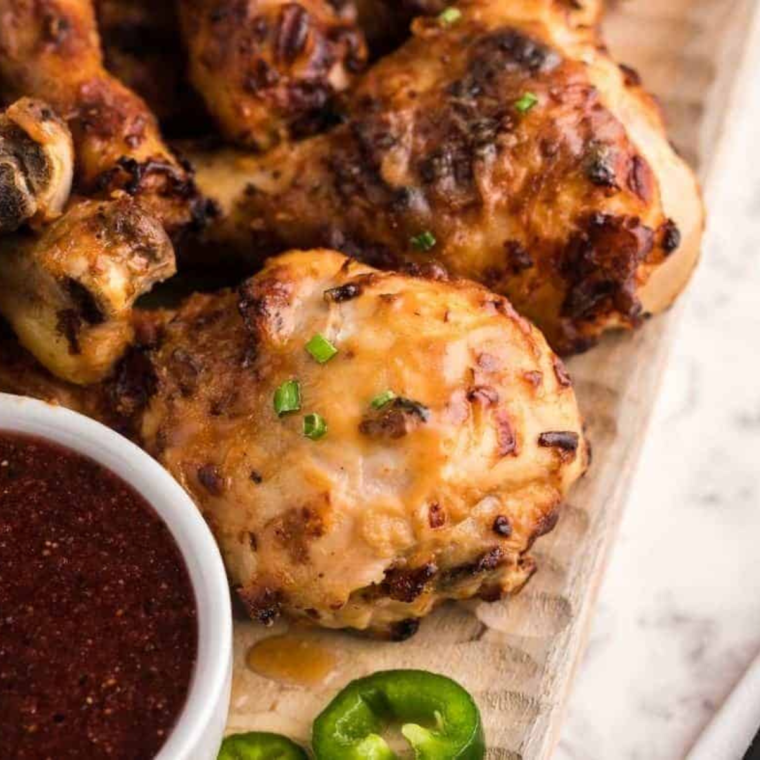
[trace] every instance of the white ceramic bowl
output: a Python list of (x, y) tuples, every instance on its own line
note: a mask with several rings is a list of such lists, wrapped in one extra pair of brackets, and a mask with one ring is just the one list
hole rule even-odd
[(232, 635), (232, 625), (229, 589), (221, 557), (212, 535), (197, 509), (183, 489), (158, 463), (131, 442), (104, 426), (72, 411), (31, 399), (0, 393), (0, 431), (26, 433), (53, 441), (96, 460), (135, 488), (165, 521), (177, 543), (187, 566), (197, 603), (199, 632), (197, 660), (186, 704), (168, 739), (155, 760), (215, 760), (222, 739), (230, 698)]

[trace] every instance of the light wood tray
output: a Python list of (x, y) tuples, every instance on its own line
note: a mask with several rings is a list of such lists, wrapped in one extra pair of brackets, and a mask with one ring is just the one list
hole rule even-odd
[[(572, 360), (570, 366), (595, 452), (592, 470), (573, 493), (556, 531), (538, 542), (533, 552), (540, 569), (522, 594), (497, 604), (476, 603), (445, 607), (425, 621), (417, 635), (403, 644), (377, 643), (342, 633), (298, 631), (299, 636), (317, 640), (337, 657), (337, 666), (325, 684), (311, 688), (288, 686), (259, 676), (246, 667), (245, 654), (256, 640), (285, 631), (285, 625), (266, 630), (255, 624), (238, 622), (235, 631), (235, 670), (228, 730), (274, 729), (307, 742), (312, 719), (345, 682), (380, 668), (417, 667), (452, 675), (473, 693), (481, 708), (488, 733), (489, 758), (534, 760), (549, 757), (555, 744), (574, 671), (585, 642), (599, 583), (615, 535), (678, 315), (678, 309), (651, 321), (635, 334), (611, 336), (590, 353)], [(673, 143), (699, 171), (709, 193), (709, 174), (718, 161), (720, 139), (750, 41), (760, 45), (760, 4), (752, 0), (619, 0), (610, 4), (605, 34), (616, 59), (635, 66), (666, 108)]]

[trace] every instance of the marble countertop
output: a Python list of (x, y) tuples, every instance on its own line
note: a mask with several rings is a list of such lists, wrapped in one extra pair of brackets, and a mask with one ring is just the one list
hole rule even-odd
[(680, 325), (616, 546), (601, 591), (590, 640), (574, 687), (560, 743), (554, 756), (559, 760), (670, 760), (683, 757), (760, 649), (760, 161), (757, 142), (760, 131), (760, 88), (755, 80), (730, 128), (728, 155), (710, 190), (710, 228), (702, 262), (683, 304)]

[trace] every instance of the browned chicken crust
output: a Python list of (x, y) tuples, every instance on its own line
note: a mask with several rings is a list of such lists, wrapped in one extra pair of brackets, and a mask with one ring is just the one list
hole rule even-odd
[(519, 312), (535, 321), (555, 348), (565, 353), (587, 349), (606, 329), (636, 326), (645, 314), (666, 308), (685, 284), (697, 257), (702, 228), (702, 208), (693, 174), (669, 147), (656, 104), (600, 48), (593, 29), (569, 23), (567, 13), (548, 0), (473, 0), (457, 5), (463, 15), (453, 24), (443, 26), (438, 19), (417, 19), (414, 38), (375, 65), (350, 93), (348, 121), (326, 134), (254, 159), (238, 155), (198, 157), (199, 183), (220, 201), (226, 214), (213, 235), (254, 260), (288, 246), (330, 245), (384, 266), (435, 260), (457, 275), (470, 277), (508, 296)]
[[(174, 252), (167, 233), (176, 236), (202, 222), (209, 207), (196, 191), (190, 170), (177, 160), (161, 139), (156, 120), (143, 101), (104, 69), (92, 3), (87, 0), (0, 0), (0, 85), (6, 95), (29, 93), (46, 99), (36, 111), (37, 144), (43, 148), (43, 130), (61, 114), (69, 124), (76, 154), (75, 194), (59, 219), (36, 235), (24, 234), (0, 240), (0, 311), (11, 324), (22, 343), (51, 373), (75, 383), (92, 383), (107, 376), (132, 343), (131, 308), (136, 298), (175, 272)], [(18, 185), (18, 173), (0, 175), (0, 194), (4, 196)], [(54, 212), (59, 213), (68, 195), (68, 185), (60, 180)], [(18, 155), (23, 147), (22, 136), (9, 134), (3, 138)], [(10, 106), (3, 119), (10, 122), (28, 99), (23, 98)], [(66, 165), (71, 185), (71, 155)], [(27, 217), (38, 212), (29, 205)]]
[(7, 101), (24, 96), (40, 98), (66, 119), (72, 132), (77, 161), (77, 191), (86, 195), (99, 194), (106, 196), (115, 190), (123, 190), (134, 196), (173, 233), (198, 223), (208, 209), (197, 194), (190, 173), (172, 154), (162, 140), (156, 119), (141, 99), (104, 69), (92, 3), (88, 0), (0, 0), (0, 85)]
[[(191, 493), (216, 533), (231, 579), (252, 616), (267, 624), (277, 616), (304, 617), (328, 627), (351, 627), (394, 636), (413, 631), (417, 620), (442, 601), (476, 596), (491, 600), (520, 589), (535, 568), (525, 553), (535, 538), (553, 526), (564, 495), (586, 466), (587, 452), (576, 402), (567, 374), (538, 331), (515, 313), (506, 300), (472, 283), (377, 271), (328, 250), (287, 254), (272, 260), (237, 292), (192, 296), (167, 326), (160, 346), (152, 355), (156, 387), (139, 426), (142, 442)], [(301, 383), (301, 410), (279, 418), (272, 405), (276, 389), (291, 378)], [(333, 343), (339, 353), (325, 365), (314, 361), (304, 346), (317, 332)], [(304, 415), (315, 412), (325, 417), (328, 433), (318, 441), (304, 437)], [(397, 396), (379, 409), (372, 399), (390, 389)]]
[(179, 0), (178, 6), (188, 53), (191, 81), (203, 96), (223, 135), (231, 141), (264, 150), (285, 138), (302, 136), (318, 130), (328, 115), (328, 105), (334, 94), (345, 89), (363, 65), (366, 55), (363, 37), (349, 18), (343, 18), (327, 0), (302, 0), (295, 2), (280, 0)]
[[(15, 330), (21, 343), (50, 371), (68, 381), (83, 384), (95, 382), (108, 375), (133, 341), (132, 304), (155, 284), (176, 274), (176, 264), (172, 244), (161, 222), (146, 211), (142, 204), (123, 191), (116, 191), (103, 202), (74, 196), (68, 204), (74, 165), (71, 134), (65, 124), (45, 102), (23, 97), (0, 115), (0, 232), (19, 232), (0, 237), (0, 312)], [(32, 229), (18, 229), (28, 222)]]

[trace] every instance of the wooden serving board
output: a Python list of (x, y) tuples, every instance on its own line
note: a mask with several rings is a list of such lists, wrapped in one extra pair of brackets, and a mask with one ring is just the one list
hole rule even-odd
[[(380, 643), (348, 634), (300, 629), (295, 634), (335, 660), (326, 678), (309, 687), (287, 684), (258, 675), (246, 666), (246, 652), (260, 639), (285, 632), (285, 623), (270, 630), (245, 621), (236, 623), (234, 680), (228, 731), (277, 730), (307, 742), (312, 719), (345, 682), (378, 669), (408, 667), (428, 669), (452, 676), (472, 692), (483, 712), (489, 746), (488, 757), (509, 760), (535, 760), (549, 757), (555, 744), (574, 671), (585, 642), (599, 583), (615, 535), (678, 316), (677, 308), (633, 334), (611, 336), (592, 351), (569, 362), (595, 454), (591, 471), (575, 490), (556, 530), (533, 548), (540, 570), (522, 593), (515, 598), (494, 604), (474, 603), (446, 606), (425, 621), (417, 635), (405, 643)], [(734, 99), (747, 49), (760, 44), (760, 4), (752, 0), (620, 0), (611, 3), (606, 22), (606, 37), (615, 58), (638, 68), (649, 88), (659, 96), (668, 115), (673, 142), (698, 170), (709, 194), (709, 174), (719, 162), (720, 138)]]

